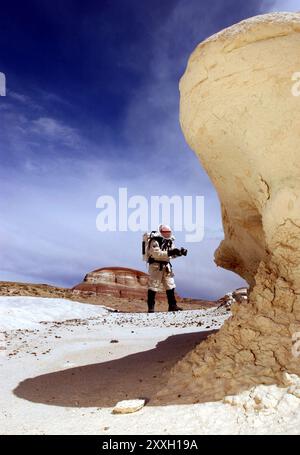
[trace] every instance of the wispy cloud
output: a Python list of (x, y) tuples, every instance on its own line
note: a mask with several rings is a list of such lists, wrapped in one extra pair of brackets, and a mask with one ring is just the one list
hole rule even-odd
[(68, 126), (57, 120), (53, 118), (47, 117), (41, 117), (32, 121), (30, 126), (31, 132), (47, 140), (52, 140), (59, 141), (65, 145), (73, 147), (76, 147), (80, 145), (80, 137), (75, 129)]

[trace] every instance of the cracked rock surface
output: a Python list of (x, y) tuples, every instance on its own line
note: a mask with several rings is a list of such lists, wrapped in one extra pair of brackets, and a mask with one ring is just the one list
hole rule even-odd
[(195, 152), (210, 178), (219, 196), (225, 237), (215, 252), (215, 264), (241, 275), (249, 284), (249, 301), (232, 305), (232, 317), (227, 320), (219, 332), (198, 345), (173, 367), (167, 387), (157, 394), (157, 402), (192, 402), (222, 399), (225, 395), (232, 395), (259, 385), (284, 384), (284, 372), (300, 376), (300, 358), (296, 346), (300, 328), (300, 99), (293, 91), (293, 77), (300, 69), (300, 13), (274, 13), (251, 18), (217, 33), (198, 45), (189, 58), (186, 70), (180, 81), (180, 123), (187, 142)]

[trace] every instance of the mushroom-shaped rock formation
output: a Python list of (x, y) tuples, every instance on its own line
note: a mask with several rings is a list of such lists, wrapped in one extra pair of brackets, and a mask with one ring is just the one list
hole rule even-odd
[(275, 13), (250, 18), (217, 33), (198, 45), (189, 58), (186, 70), (180, 81), (180, 123), (187, 142), (196, 153), (209, 176), (220, 198), (223, 225), (225, 236), (215, 253), (215, 261), (217, 265), (237, 273), (250, 284), (249, 302), (234, 304), (232, 308), (233, 314), (217, 334), (211, 336), (184, 357), (171, 371), (168, 386), (157, 394), (158, 402), (193, 402), (219, 399), (228, 394), (233, 394), (257, 384), (282, 384), (284, 371), (300, 375), (300, 359), (293, 348), (293, 343), (300, 331), (300, 99), (292, 88), (295, 83), (295, 73), (300, 72), (300, 13)]

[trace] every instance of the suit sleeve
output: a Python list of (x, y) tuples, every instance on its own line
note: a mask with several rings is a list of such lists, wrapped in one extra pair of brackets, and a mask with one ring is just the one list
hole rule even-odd
[[(172, 243), (170, 250), (171, 249), (177, 248), (176, 247), (176, 246), (173, 240)], [(175, 259), (179, 256), (170, 256), (169, 259)]]

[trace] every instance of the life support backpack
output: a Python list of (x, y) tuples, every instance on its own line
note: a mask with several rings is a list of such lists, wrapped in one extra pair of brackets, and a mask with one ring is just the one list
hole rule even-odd
[(157, 231), (152, 231), (149, 233), (147, 232), (143, 234), (142, 245), (142, 255), (143, 261), (148, 262), (149, 260), (149, 251), (152, 239), (153, 240), (157, 240), (161, 248), (166, 249), (172, 245), (172, 240), (173, 242), (174, 238), (172, 235), (171, 239), (167, 240), (163, 239), (159, 232)]
[(149, 249), (152, 239), (154, 239), (156, 237), (160, 237), (160, 234), (156, 231), (153, 231), (149, 232), (151, 233), (147, 232), (143, 234), (142, 245), (142, 257), (143, 261), (148, 262), (149, 256)]

